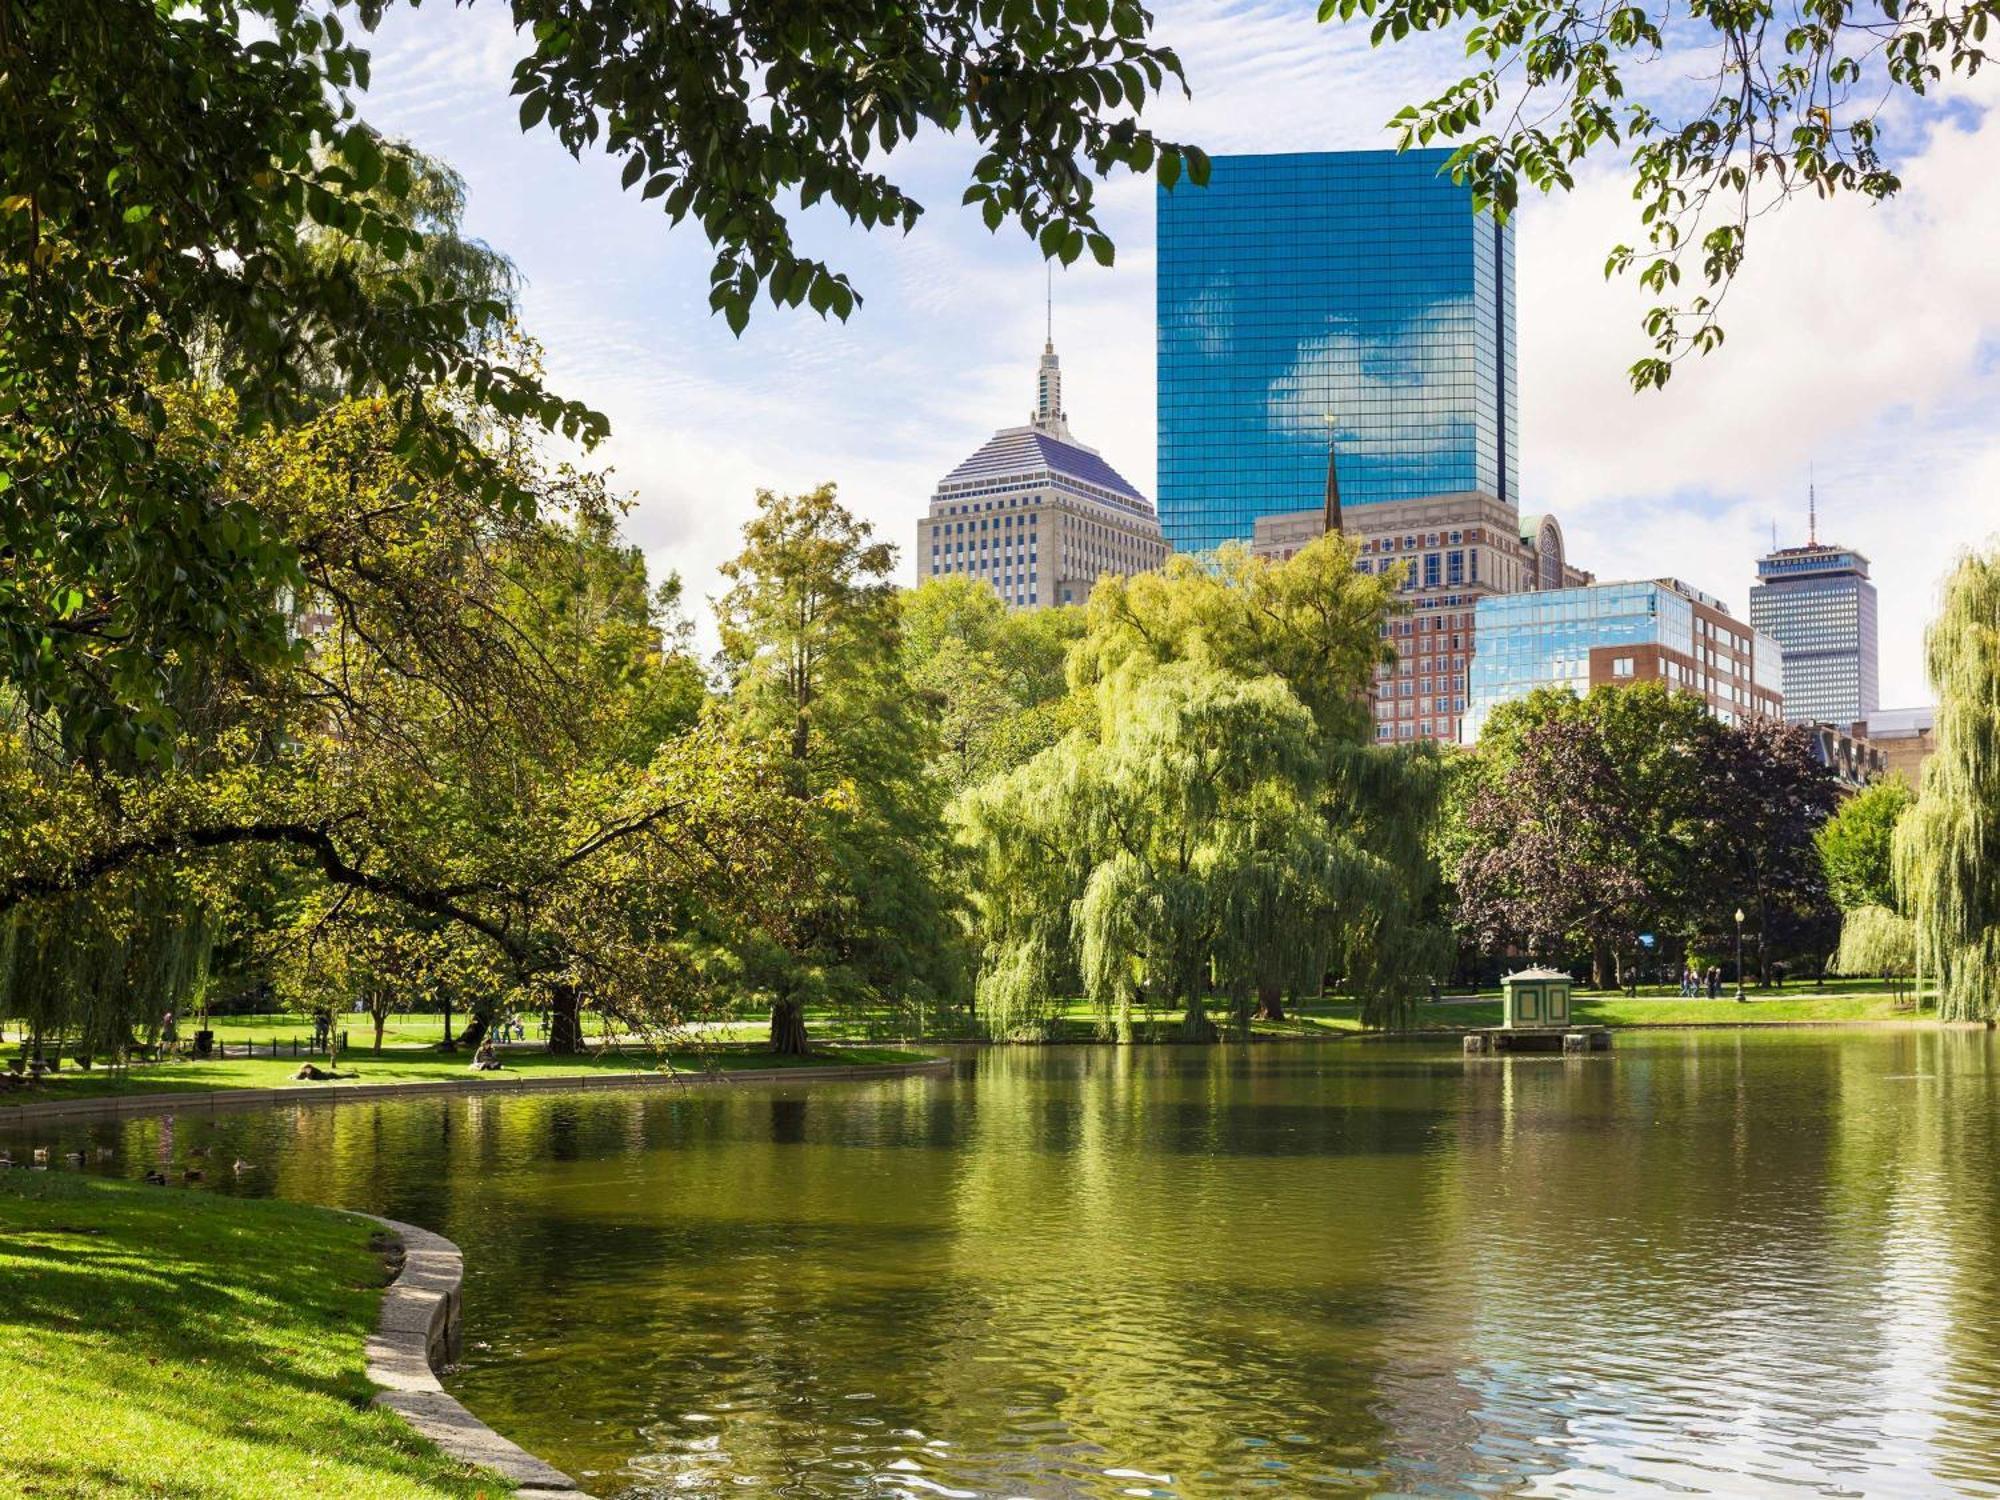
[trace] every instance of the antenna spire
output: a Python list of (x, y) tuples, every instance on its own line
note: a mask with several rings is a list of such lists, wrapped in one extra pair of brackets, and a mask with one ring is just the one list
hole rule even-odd
[(1816, 525), (1816, 482), (1812, 467), (1809, 463), (1809, 545), (1817, 546)]
[(1051, 264), (1048, 269), (1048, 286), (1045, 309), (1046, 327), (1044, 350), (1039, 362), (1036, 405), (1031, 421), (1033, 428), (1066, 441), (1070, 438), (1062, 398), (1060, 362), (1054, 349), (1052, 336), (1053, 268)]

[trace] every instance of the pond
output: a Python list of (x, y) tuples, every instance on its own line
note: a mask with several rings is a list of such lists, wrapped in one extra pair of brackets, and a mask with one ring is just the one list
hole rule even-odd
[(482, 1417), (608, 1497), (761, 1492), (787, 1496), (1285, 1496), (1348, 1491), (1994, 1493), (2000, 1485), (2000, 1054), (1992, 1032), (1904, 1031), (1623, 1035), (1609, 1057), (1465, 1060), (1449, 1049), (1376, 1043), (975, 1051), (950, 1078), (662, 1093), (427, 1099), (43, 1128), (35, 1144), (111, 1146), (110, 1169), (131, 1175), (199, 1147), (255, 1166), (215, 1187), (382, 1211), (450, 1234), (468, 1256), (466, 1362), (446, 1383)]

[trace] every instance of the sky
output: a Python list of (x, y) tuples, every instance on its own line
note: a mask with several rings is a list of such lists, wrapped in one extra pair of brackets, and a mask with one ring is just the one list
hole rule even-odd
[[(1817, 487), (1820, 536), (1866, 552), (1880, 593), (1882, 706), (1927, 704), (1921, 636), (1955, 556), (2000, 530), (2000, 196), (1983, 189), (2000, 152), (2000, 70), (1990, 70), (1918, 117), (1888, 116), (1885, 142), (1905, 185), (1889, 204), (1798, 201), (1755, 225), (1748, 266), (1725, 302), (1723, 350), (1682, 366), (1664, 392), (1632, 393), (1624, 371), (1648, 350), (1638, 319), (1651, 298), (1628, 279), (1604, 280), (1608, 249), (1636, 235), (1636, 213), (1615, 159), (1585, 171), (1570, 194), (1528, 200), (1517, 215), (1522, 511), (1557, 515), (1573, 562), (1607, 579), (1677, 575), (1744, 614), (1759, 553), (1805, 540), (1807, 484)], [(523, 323), (545, 345), (551, 385), (608, 415), (614, 434), (595, 456), (635, 500), (626, 528), (657, 575), (677, 569), (699, 621), (760, 487), (792, 492), (827, 481), (907, 557), (933, 486), (995, 429), (1027, 420), (1044, 324), (1045, 267), (1030, 241), (1011, 225), (992, 235), (959, 201), (973, 153), (967, 143), (929, 134), (891, 158), (890, 175), (929, 209), (910, 236), (865, 231), (818, 210), (802, 221), (801, 240), (852, 278), (865, 301), (846, 325), (762, 303), (740, 339), (707, 310), (707, 242), (618, 187), (618, 162), (569, 156), (543, 128), (522, 134), (507, 88), (524, 46), (500, 5), (393, 10), (376, 38), (366, 118), (452, 164), (468, 182), (467, 229), (512, 257), (524, 275)], [(1180, 52), (1194, 93), (1147, 111), (1158, 132), (1217, 153), (1391, 147), (1385, 121), (1465, 71), (1456, 46), (1431, 37), (1372, 51), (1361, 27), (1318, 26), (1315, 0), (1158, 0), (1156, 37)], [(1100, 186), (1100, 216), (1119, 248), (1115, 264), (1056, 270), (1053, 320), (1072, 428), (1148, 494), (1155, 490), (1153, 182), (1128, 176)], [(1685, 60), (1666, 58), (1653, 82), (1668, 90), (1686, 81)]]

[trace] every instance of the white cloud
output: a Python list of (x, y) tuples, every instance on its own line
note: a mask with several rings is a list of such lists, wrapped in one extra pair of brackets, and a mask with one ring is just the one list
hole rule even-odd
[(1728, 340), (1717, 354), (1685, 362), (1664, 392), (1632, 393), (1622, 372), (1647, 349), (1638, 316), (1654, 299), (1628, 277), (1607, 284), (1600, 271), (1609, 246), (1633, 237), (1636, 213), (1622, 179), (1607, 170), (1587, 177), (1570, 197), (1534, 201), (1520, 217), (1524, 492), (1562, 516), (1574, 559), (1608, 577), (1673, 571), (1744, 609), (1756, 555), (1769, 545), (1772, 520), (1787, 544), (1803, 540), (1809, 468), (1817, 473), (1822, 534), (1869, 553), (1882, 599), (1883, 695), (1891, 704), (1926, 700), (1919, 646), (1938, 578), (1957, 552), (2000, 527), (1999, 369), (1993, 356), (2000, 334), (2000, 202), (1968, 188), (2000, 154), (2000, 108), (1964, 123), (1942, 120), (1901, 168), (1905, 191), (1889, 203), (1797, 201), (1754, 224), (1746, 269), (1722, 308)]

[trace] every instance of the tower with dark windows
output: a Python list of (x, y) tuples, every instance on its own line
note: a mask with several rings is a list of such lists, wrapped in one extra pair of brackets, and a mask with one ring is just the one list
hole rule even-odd
[(1039, 362), (1035, 407), (1026, 425), (1001, 429), (939, 482), (925, 517), (918, 522), (917, 580), (965, 575), (989, 583), (1011, 608), (1084, 603), (1097, 578), (1106, 574), (1127, 575), (1159, 568), (1167, 553), (1153, 505), (1096, 451), (1072, 436), (1062, 398), (1061, 369), (1050, 332)]
[(1818, 722), (1849, 731), (1879, 710), (1877, 593), (1870, 579), (1870, 559), (1854, 549), (1817, 541), (1816, 489), (1809, 486), (1809, 537), (1806, 546), (1775, 548), (1759, 560), (1749, 602), (1752, 624), (1778, 642), (1783, 651), (1784, 716), (1796, 722)]

